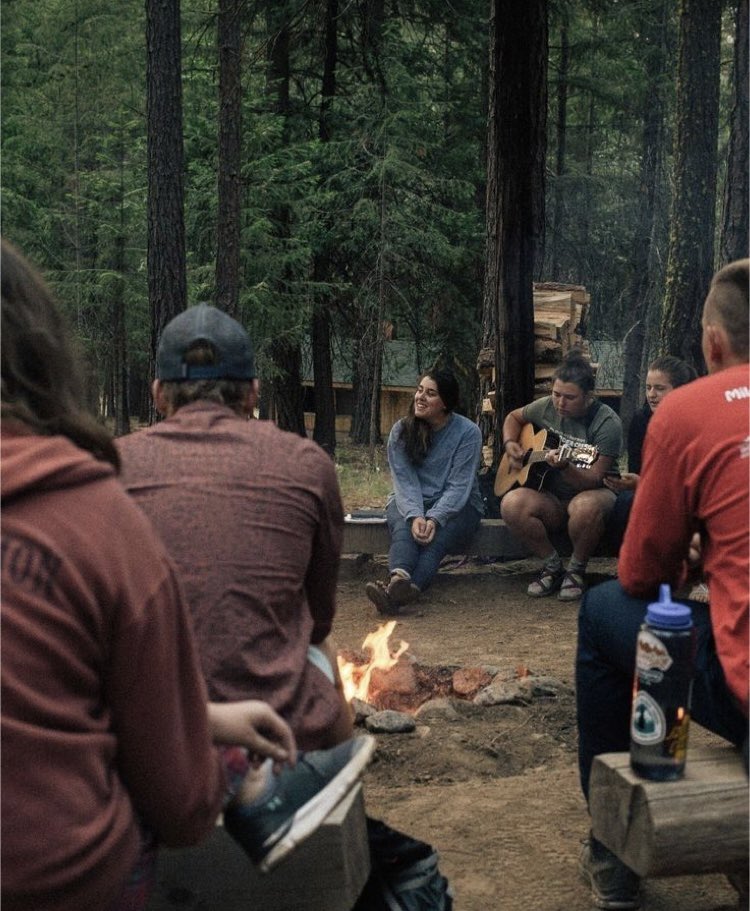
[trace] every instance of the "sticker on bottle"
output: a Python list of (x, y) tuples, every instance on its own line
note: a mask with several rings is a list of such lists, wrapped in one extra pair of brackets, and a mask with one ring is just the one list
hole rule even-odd
[(637, 743), (643, 745), (653, 745), (664, 741), (666, 730), (666, 719), (664, 713), (659, 705), (650, 694), (640, 689), (634, 699), (631, 721), (631, 737)]
[(638, 635), (636, 657), (636, 666), (639, 671), (658, 670), (664, 673), (672, 666), (673, 661), (663, 641), (647, 630), (641, 630)]

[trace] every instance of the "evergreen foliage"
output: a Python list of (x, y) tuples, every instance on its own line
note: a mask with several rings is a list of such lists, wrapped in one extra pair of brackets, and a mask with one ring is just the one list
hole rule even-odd
[[(242, 218), (239, 314), (257, 343), (262, 377), (275, 378), (286, 368), (271, 356), (272, 343), (298, 347), (309, 334), (314, 305), (328, 308), (334, 340), (355, 339), (363, 358), (372, 354), (378, 326), (391, 323), (398, 338), (413, 338), (421, 371), (434, 351), (460, 371), (471, 389), (481, 332), (485, 216), (488, 50), (488, 3), (475, 0), (454, 4), (425, 0), (338, 3), (336, 87), (329, 106), (330, 141), (322, 142), (319, 133), (323, 54), (323, 1), (288, 5), (265, 0), (243, 8)], [(112, 379), (122, 367), (129, 375), (130, 412), (143, 415), (147, 392), (149, 329), (146, 271), (145, 15), (142, 2), (89, 0), (9, 0), (2, 11), (2, 183), (4, 232), (41, 266), (65, 304), (89, 354), (102, 412), (114, 415), (127, 406)], [(555, 162), (558, 93), (552, 89), (561, 71), (560, 24), (565, 13), (570, 50), (567, 68), (565, 170), (548, 174), (546, 257), (539, 278), (584, 284), (593, 296), (588, 335), (621, 340), (632, 326), (637, 270), (648, 269), (656, 298), (661, 298), (670, 207), (669, 176), (674, 118), (675, 72), (665, 72), (661, 168), (657, 175), (652, 263), (633, 261), (639, 223), (642, 129), (651, 94), (647, 63), (654, 50), (642, 20), (655, 0), (559, 0), (550, 6), (548, 163)], [(218, 60), (214, 1), (182, 0), (183, 103), (188, 301), (214, 300), (216, 287)], [(719, 160), (727, 148), (734, 87), (732, 39), (736, 4), (729, 2), (722, 28)], [(289, 41), (289, 100), (281, 114), (268, 93), (268, 50), (281, 21)], [(113, 303), (119, 296), (125, 313), (125, 365), (117, 365)], [(669, 3), (669, 39), (675, 49), (679, 7)], [(323, 258), (328, 266), (321, 278), (312, 267)], [(719, 170), (717, 212), (725, 192)], [(373, 382), (378, 375), (364, 369), (362, 383)], [(548, 274), (554, 255), (560, 272)]]

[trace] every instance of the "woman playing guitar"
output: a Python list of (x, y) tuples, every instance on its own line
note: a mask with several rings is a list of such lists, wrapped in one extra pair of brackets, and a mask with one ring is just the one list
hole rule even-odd
[[(521, 471), (529, 459), (528, 451), (521, 441), (526, 425), (531, 424), (538, 431), (555, 434), (560, 444), (547, 450), (539, 460), (546, 470), (539, 490), (527, 484), (508, 491), (501, 500), (501, 514), (512, 533), (543, 561), (542, 569), (526, 590), (531, 597), (543, 597), (559, 590), (558, 598), (563, 601), (577, 601), (585, 590), (585, 572), (588, 560), (595, 550), (604, 531), (606, 519), (614, 504), (615, 494), (602, 485), (605, 472), (615, 466), (622, 446), (622, 426), (618, 415), (593, 395), (595, 376), (589, 362), (575, 349), (565, 359), (555, 372), (551, 394), (508, 413), (503, 424), (504, 451), (511, 470)], [(574, 549), (567, 570), (549, 535), (563, 529), (565, 524)], [(582, 467), (571, 458), (571, 453), (594, 447), (599, 456)]]

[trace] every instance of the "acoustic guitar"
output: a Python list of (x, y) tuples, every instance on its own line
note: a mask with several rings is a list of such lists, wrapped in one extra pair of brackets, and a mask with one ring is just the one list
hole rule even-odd
[(551, 469), (545, 463), (546, 453), (553, 449), (559, 449), (561, 459), (566, 459), (578, 468), (589, 469), (599, 457), (598, 449), (590, 444), (579, 443), (573, 444), (563, 443), (561, 446), (559, 438), (553, 431), (541, 430), (535, 433), (533, 425), (529, 423), (522, 428), (519, 441), (524, 450), (521, 469), (513, 469), (507, 452), (503, 455), (495, 479), (494, 492), (497, 497), (501, 497), (507, 492), (517, 486), (528, 486), (540, 489), (547, 471)]

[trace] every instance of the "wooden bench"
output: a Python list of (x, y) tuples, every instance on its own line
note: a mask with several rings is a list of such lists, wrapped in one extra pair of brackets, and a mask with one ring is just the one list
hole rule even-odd
[(157, 883), (146, 911), (247, 911), (252, 908), (267, 911), (351, 911), (370, 873), (370, 859), (362, 787), (359, 783), (339, 803), (316, 831), (268, 874), (260, 874), (236, 842), (218, 825), (209, 838), (199, 845), (189, 848), (160, 850), (157, 871)]
[(705, 873), (728, 873), (746, 871), (748, 866), (748, 780), (740, 752), (728, 744), (689, 749), (684, 778), (677, 781), (655, 782), (638, 777), (630, 768), (629, 753), (605, 753), (595, 758), (590, 781), (589, 802), (593, 835), (640, 876), (665, 876)]
[[(530, 555), (528, 549), (512, 536), (503, 519), (483, 519), (467, 551), (468, 556), (494, 557), (504, 559), (521, 559)], [(373, 516), (365, 518), (347, 518), (345, 522), (342, 552), (346, 554), (357, 554), (378, 555), (387, 554), (390, 546), (390, 538), (384, 517)], [(554, 538), (553, 542), (563, 555), (568, 555), (572, 552), (569, 538), (564, 534)], [(612, 557), (617, 555), (617, 548), (605, 538), (595, 556)]]

